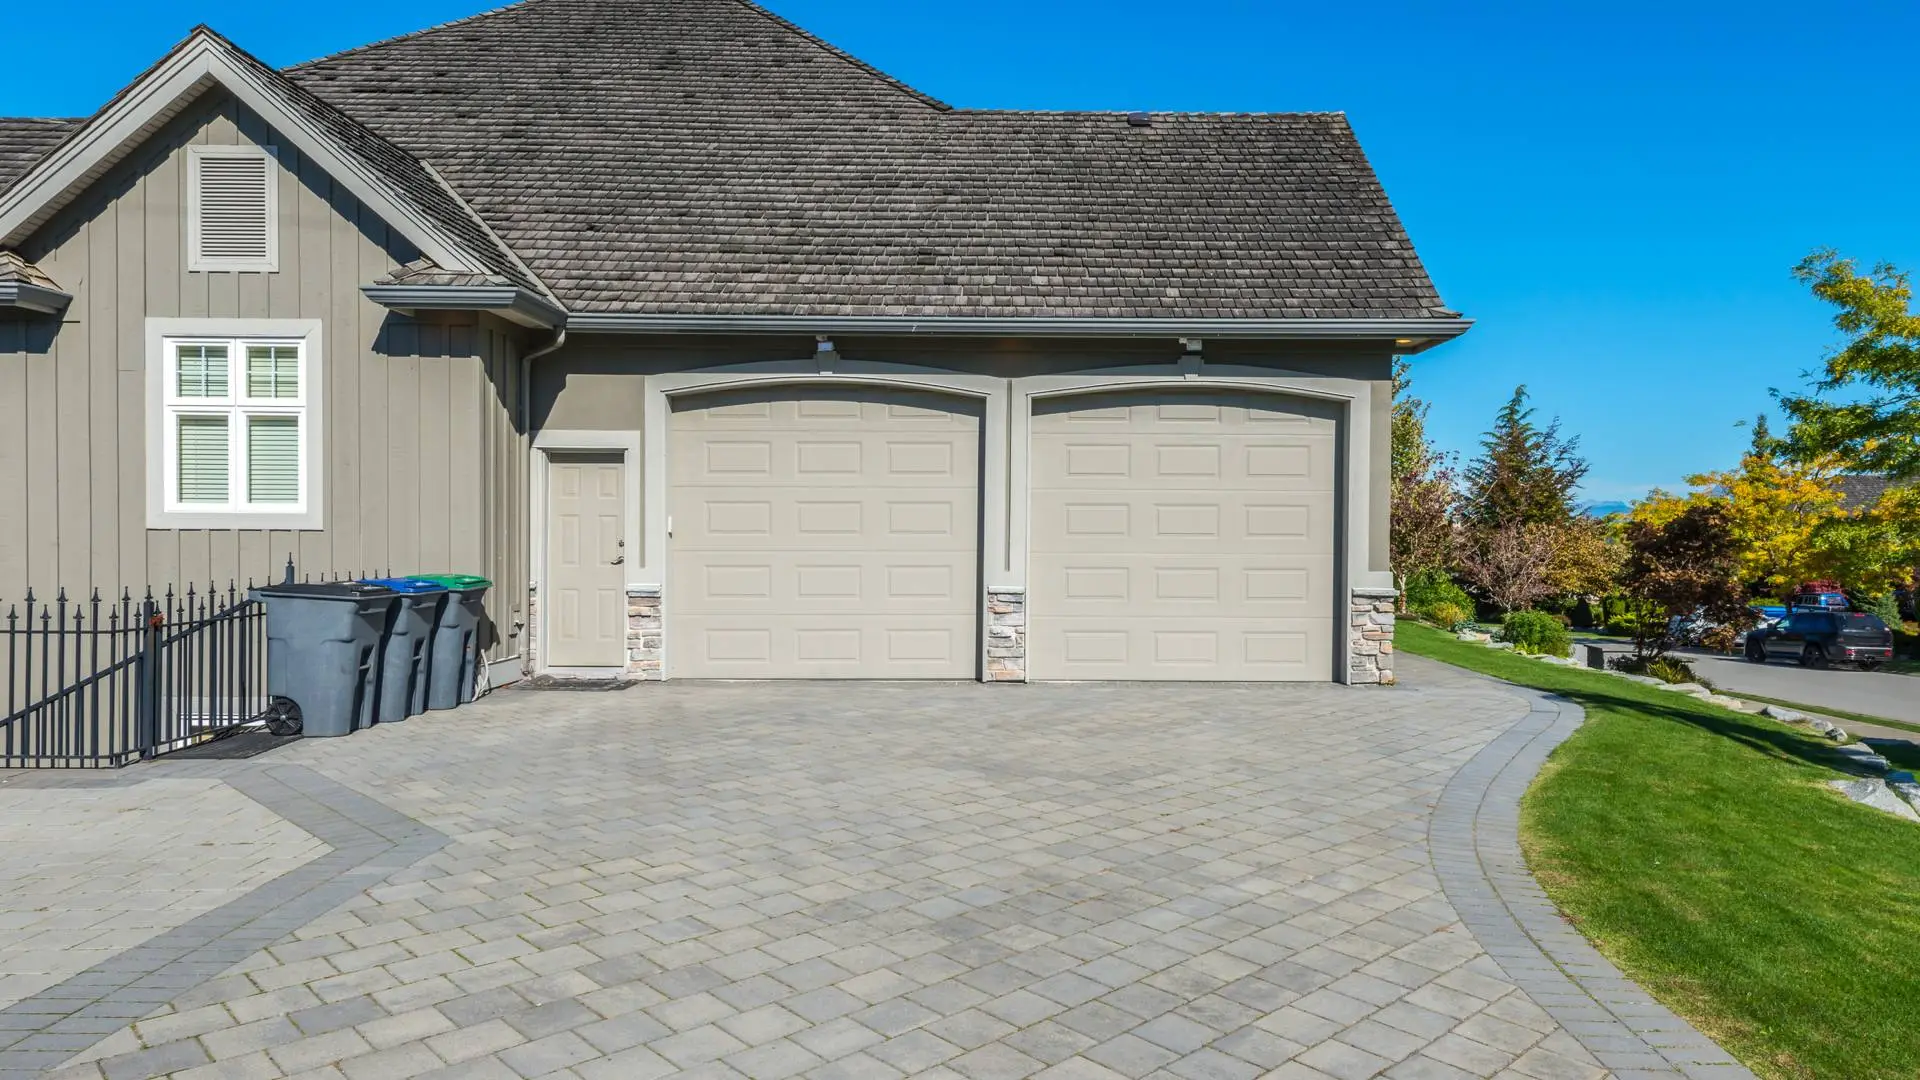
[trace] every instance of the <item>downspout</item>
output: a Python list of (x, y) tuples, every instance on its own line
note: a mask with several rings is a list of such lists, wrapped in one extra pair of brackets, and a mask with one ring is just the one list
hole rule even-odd
[(519, 408), (522, 431), (528, 441), (527, 472), (523, 487), (524, 521), (523, 550), (528, 556), (529, 590), (524, 600), (527, 617), (521, 620), (521, 632), (528, 637), (522, 644), (523, 675), (530, 677), (534, 674), (535, 653), (531, 624), (532, 608), (536, 594), (534, 576), (537, 570), (532, 564), (532, 534), (534, 527), (534, 509), (532, 505), (532, 483), (538, 458), (531, 426), (531, 374), (533, 361), (559, 350), (567, 341), (567, 329), (562, 323), (549, 343), (522, 356), (520, 369)]

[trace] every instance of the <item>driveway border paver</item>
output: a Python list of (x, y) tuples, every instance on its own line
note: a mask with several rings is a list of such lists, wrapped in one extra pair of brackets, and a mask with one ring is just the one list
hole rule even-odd
[(222, 762), (165, 762), (165, 773), (149, 772), (150, 765), (112, 776), (52, 772), (15, 778), (11, 786), (74, 788), (136, 785), (158, 777), (219, 779), (334, 849), (236, 898), (0, 1011), (0, 1080), (19, 1080), (39, 1076), (133, 1022), (447, 844), (445, 835), (309, 768), (295, 764), (244, 767)]
[(1509, 978), (1620, 1078), (1686, 1077), (1692, 1080), (1753, 1080), (1753, 1074), (1694, 1027), (1657, 1002), (1607, 960), (1561, 916), (1528, 869), (1518, 842), (1519, 802), (1549, 756), (1585, 720), (1582, 708), (1565, 698), (1487, 678), (1531, 702), (1531, 713), (1482, 749), (1447, 784), (1429, 823), (1429, 847), (1444, 893), (1470, 931)]

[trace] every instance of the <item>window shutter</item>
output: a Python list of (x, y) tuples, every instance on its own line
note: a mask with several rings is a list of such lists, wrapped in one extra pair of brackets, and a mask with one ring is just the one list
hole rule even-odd
[(177, 394), (181, 397), (223, 398), (227, 395), (229, 379), (227, 347), (223, 345), (182, 345), (177, 350)]
[(181, 503), (225, 504), (228, 500), (229, 480), (229, 429), (227, 416), (183, 416), (178, 419), (179, 499)]
[(268, 184), (272, 179), (267, 156), (226, 156), (208, 155), (198, 158), (198, 255), (205, 260), (264, 262), (271, 258)]
[(299, 396), (298, 377), (298, 349), (293, 346), (249, 346), (247, 352), (247, 396), (254, 399), (295, 398)]
[(249, 419), (248, 456), (248, 501), (252, 503), (294, 503), (299, 501), (299, 418), (288, 416), (256, 416)]

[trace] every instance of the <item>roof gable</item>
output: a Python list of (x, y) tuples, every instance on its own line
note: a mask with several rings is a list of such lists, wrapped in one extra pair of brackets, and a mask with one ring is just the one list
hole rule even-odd
[(430, 169), (405, 151), (294, 84), (203, 26), (92, 116), (70, 130), (0, 194), (0, 247), (20, 242), (212, 86), (219, 85), (263, 118), (416, 246), (441, 263), (476, 272), (500, 273), (526, 285), (533, 279)]

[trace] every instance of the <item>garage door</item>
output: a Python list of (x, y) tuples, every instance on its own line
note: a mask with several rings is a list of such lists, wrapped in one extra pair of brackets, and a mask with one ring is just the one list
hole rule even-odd
[(1330, 680), (1333, 672), (1336, 413), (1330, 404), (1266, 395), (1152, 393), (1054, 399), (1036, 406), (1031, 439), (1030, 678), (1047, 679), (1235, 680)]
[(935, 394), (814, 388), (715, 394), (676, 404), (669, 443), (671, 524), (667, 659), (672, 676), (693, 678), (974, 678), (978, 667), (978, 508), (981, 413), (977, 402)]

